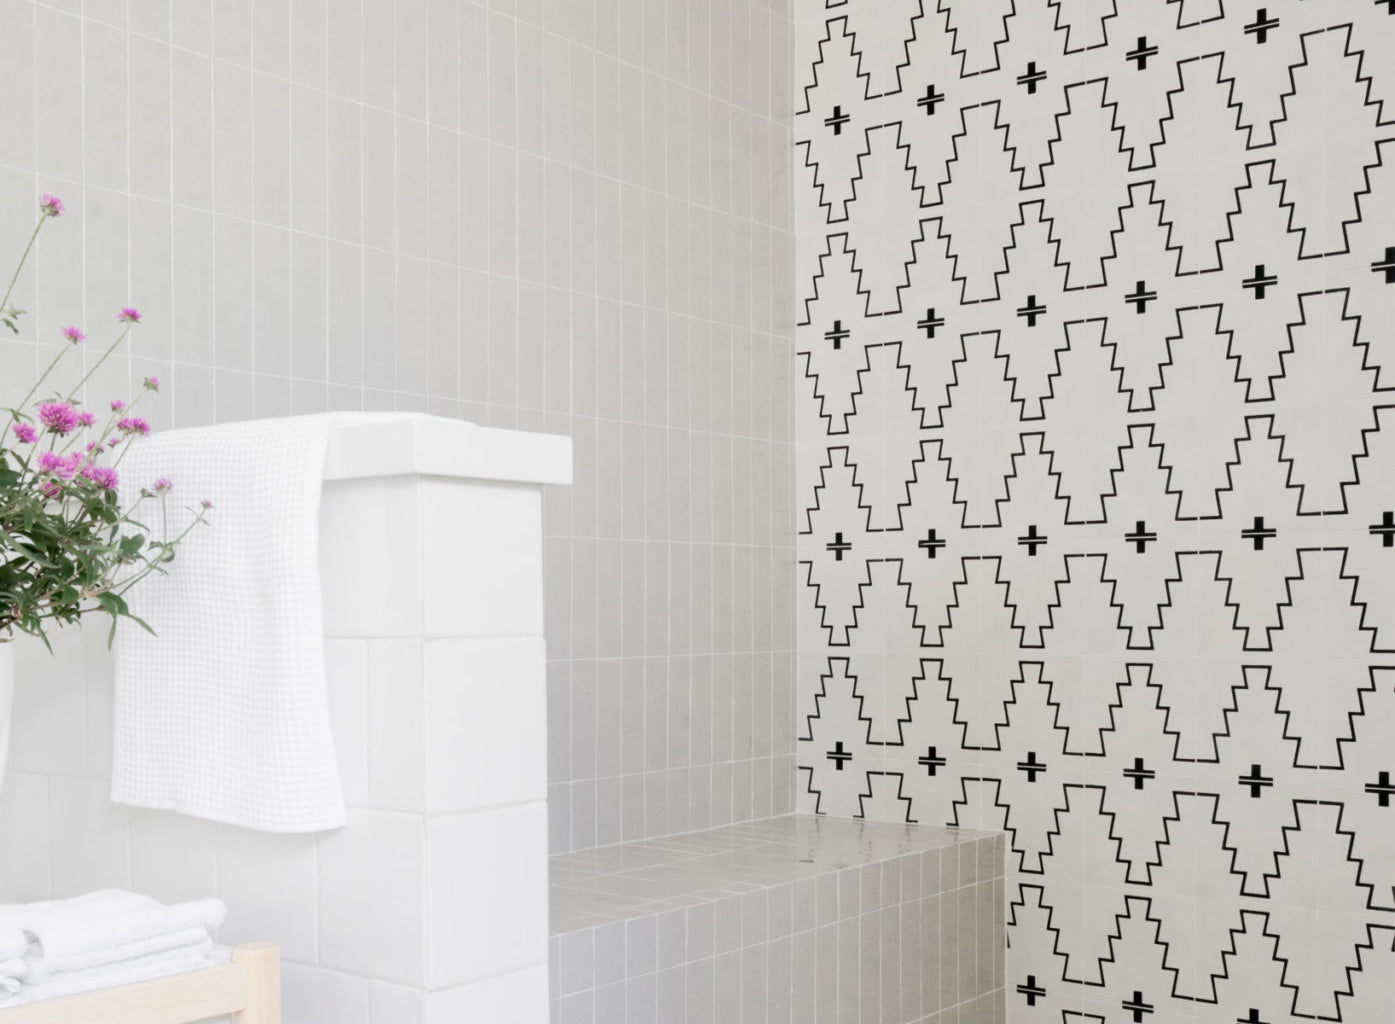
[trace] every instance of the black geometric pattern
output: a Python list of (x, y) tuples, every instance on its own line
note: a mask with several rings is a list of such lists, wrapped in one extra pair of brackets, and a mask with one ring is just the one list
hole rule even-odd
[(796, 197), (799, 239), (800, 787), (806, 811), (1002, 829), (1010, 834), (1008, 1002), (1011, 1022), (1395, 1021), (1395, 3), (1349, 0), (802, 0), (797, 8)]

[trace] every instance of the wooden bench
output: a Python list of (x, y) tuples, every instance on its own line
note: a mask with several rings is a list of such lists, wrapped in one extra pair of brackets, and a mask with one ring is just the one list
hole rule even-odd
[(187, 1024), (230, 1015), (236, 1024), (281, 1024), (279, 948), (269, 944), (249, 944), (234, 947), (231, 963), (125, 986), (27, 1004), (0, 1012), (0, 1024)]

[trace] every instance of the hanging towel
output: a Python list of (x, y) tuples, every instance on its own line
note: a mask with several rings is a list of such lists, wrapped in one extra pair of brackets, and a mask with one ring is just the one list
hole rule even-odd
[[(186, 521), (183, 510), (206, 498), (215, 504), (207, 524), (194, 531), (180, 548), (167, 576), (151, 576), (129, 593), (131, 606), (159, 635), (151, 636), (129, 621), (122, 623), (117, 644), (112, 799), (118, 803), (167, 810), (262, 831), (304, 833), (341, 827), (346, 818), (327, 708), (318, 553), (319, 508), (328, 432), (333, 424), (405, 418), (400, 414), (327, 414), (236, 423), (157, 434), (132, 446), (120, 467), (122, 508), (130, 508), (157, 478), (170, 477), (171, 528)], [(159, 501), (146, 499), (136, 518), (159, 530)]]

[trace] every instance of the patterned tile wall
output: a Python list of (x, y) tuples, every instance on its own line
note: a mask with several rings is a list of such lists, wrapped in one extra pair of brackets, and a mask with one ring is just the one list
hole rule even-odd
[(19, 305), (39, 312), (18, 341), (0, 340), (0, 400), (16, 399), (67, 323), (84, 324), (96, 343), (113, 311), (130, 300), (146, 314), (131, 352), (97, 374), (94, 402), (153, 372), (169, 385), (148, 411), (157, 428), (335, 409), (410, 409), (574, 437), (578, 482), (549, 495), (547, 510), (554, 848), (563, 850), (786, 810), (793, 803), (793, 463), (792, 424), (791, 9), (780, 0), (0, 0), (0, 251), (19, 252), (40, 190), (61, 194), (70, 211), (45, 234), (35, 269), (20, 280)]
[(1220, 0), (803, 0), (796, 13), (797, 465), (800, 553), (798, 731), (800, 807), (821, 812), (1009, 830), (1009, 1019), (1015, 1022), (1388, 1020), (1395, 995), (1395, 425), (1395, 4), (1362, 0), (1237, 3)]

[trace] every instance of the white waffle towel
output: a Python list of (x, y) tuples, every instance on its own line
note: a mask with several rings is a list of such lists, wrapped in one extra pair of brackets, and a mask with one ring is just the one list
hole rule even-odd
[(23, 958), (0, 964), (0, 1007), (6, 994), (21, 1001), (125, 983), (201, 965), (212, 947), (212, 933), (221, 926), (226, 913), (224, 903), (213, 898), (166, 905), (144, 895), (118, 890), (103, 890), (74, 898), (0, 907), (0, 932), (21, 934), (26, 944)]
[(226, 911), (222, 901), (210, 898), (165, 905), (145, 895), (115, 889), (103, 890), (68, 899), (0, 907), (0, 922), (21, 928), (26, 938), (27, 981), (34, 982), (46, 975), (89, 970), (201, 943), (223, 924)]
[[(27, 946), (27, 939), (17, 927), (0, 925), (0, 961), (8, 961), (22, 956)], [(0, 915), (2, 915), (6, 905), (0, 903)]]
[[(215, 504), (208, 523), (190, 534), (165, 576), (153, 575), (129, 593), (130, 606), (158, 635), (151, 636), (132, 623), (122, 623), (117, 644), (112, 800), (119, 803), (167, 810), (262, 831), (304, 833), (341, 827), (346, 819), (327, 706), (318, 553), (320, 499), (328, 432), (335, 423), (402, 418), (396, 414), (329, 414), (243, 422), (157, 434), (133, 445), (120, 467), (122, 508), (128, 508), (158, 477), (170, 478), (171, 528), (188, 520), (183, 510), (206, 498)], [(158, 502), (146, 500), (137, 518), (160, 530)]]
[(111, 988), (169, 976), (210, 966), (216, 963), (212, 940), (204, 939), (201, 943), (84, 971), (54, 975), (35, 985), (26, 984), (10, 991), (0, 988), (0, 1010), (29, 1003)]

